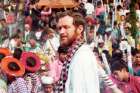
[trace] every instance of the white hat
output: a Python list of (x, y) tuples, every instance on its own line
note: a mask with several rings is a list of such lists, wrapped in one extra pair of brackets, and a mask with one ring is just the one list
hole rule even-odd
[(53, 80), (54, 81), (52, 77), (46, 76), (42, 76), (41, 79), (42, 84), (53, 84)]

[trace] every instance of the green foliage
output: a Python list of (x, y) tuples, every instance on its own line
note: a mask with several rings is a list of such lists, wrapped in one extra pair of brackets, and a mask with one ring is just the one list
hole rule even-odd
[(133, 38), (137, 39), (136, 38), (136, 36), (138, 29), (136, 25), (137, 19), (135, 8), (135, 4), (137, 3), (137, 0), (131, 0), (130, 9), (130, 14), (129, 21), (132, 26), (130, 30), (132, 34)]

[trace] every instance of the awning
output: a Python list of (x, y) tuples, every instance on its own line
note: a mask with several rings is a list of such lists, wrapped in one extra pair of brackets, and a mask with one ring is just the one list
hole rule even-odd
[(76, 2), (73, 0), (40, 0), (36, 5), (40, 6), (38, 7), (44, 6), (52, 8), (72, 8), (78, 6), (78, 2)]

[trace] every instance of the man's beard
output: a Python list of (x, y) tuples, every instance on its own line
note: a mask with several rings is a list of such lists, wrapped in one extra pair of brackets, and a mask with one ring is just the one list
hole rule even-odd
[(64, 47), (70, 47), (72, 45), (73, 41), (74, 40), (70, 41), (68, 40), (67, 42), (63, 42), (59, 41), (61, 42), (60, 45)]
[(62, 42), (64, 41), (61, 42), (60, 40), (60, 45), (65, 47), (69, 47), (72, 46), (73, 42), (76, 40), (76, 36), (75, 33), (71, 39), (70, 40), (67, 36), (67, 41)]

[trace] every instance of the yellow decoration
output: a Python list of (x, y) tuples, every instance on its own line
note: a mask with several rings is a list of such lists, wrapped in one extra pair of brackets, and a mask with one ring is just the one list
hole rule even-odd
[(39, 52), (35, 53), (38, 55), (40, 59), (46, 63), (48, 63), (48, 56), (46, 54)]

